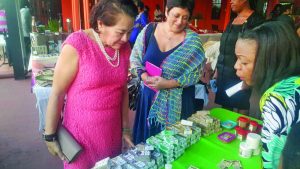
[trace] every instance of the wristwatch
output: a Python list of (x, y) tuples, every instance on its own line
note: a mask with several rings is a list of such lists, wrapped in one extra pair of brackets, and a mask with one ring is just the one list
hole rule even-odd
[(48, 142), (52, 142), (57, 140), (57, 134), (56, 133), (47, 135), (48, 134), (43, 133), (42, 135), (42, 139)]

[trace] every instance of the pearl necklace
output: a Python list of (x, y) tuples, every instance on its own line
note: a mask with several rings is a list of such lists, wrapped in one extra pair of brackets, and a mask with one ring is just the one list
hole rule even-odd
[[(105, 50), (104, 46), (100, 38), (99, 37), (98, 33), (96, 33), (92, 28), (93, 34), (94, 36), (100, 48), (100, 49), (104, 55), (109, 64), (114, 67), (118, 67), (120, 62), (119, 54), (119, 50), (116, 50), (114, 56), (112, 57), (109, 56)], [(117, 62), (118, 63), (114, 64), (111, 62), (116, 60), (117, 58)]]

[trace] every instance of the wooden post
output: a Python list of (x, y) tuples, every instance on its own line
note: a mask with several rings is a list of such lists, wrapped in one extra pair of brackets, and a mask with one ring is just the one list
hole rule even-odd
[(80, 4), (79, 0), (72, 0), (72, 19), (73, 31), (77, 31), (81, 29), (80, 24)]
[(83, 0), (83, 5), (84, 19), (84, 28), (86, 29), (90, 28), (89, 17), (90, 17), (90, 13), (89, 0)]

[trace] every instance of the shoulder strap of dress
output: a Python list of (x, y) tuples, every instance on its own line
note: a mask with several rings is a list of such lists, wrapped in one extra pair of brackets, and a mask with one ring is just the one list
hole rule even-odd
[(154, 34), (157, 24), (158, 23), (154, 22), (152, 24), (151, 22), (147, 28), (145, 36), (145, 49), (143, 54), (144, 54), (146, 53), (149, 42), (152, 35)]

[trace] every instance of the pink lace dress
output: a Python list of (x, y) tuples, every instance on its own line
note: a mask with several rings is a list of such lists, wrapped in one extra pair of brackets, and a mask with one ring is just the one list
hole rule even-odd
[[(82, 31), (72, 33), (65, 41), (64, 45), (68, 44), (72, 46), (77, 50), (77, 54), (79, 58), (78, 71), (74, 80), (67, 92), (67, 98), (63, 123), (83, 148), (83, 150), (76, 160), (70, 164), (64, 163), (64, 169), (88, 169), (93, 167), (97, 161), (107, 157), (113, 157), (121, 153), (122, 139), (121, 129), (122, 117), (122, 107), (123, 89), (127, 84), (127, 76), (129, 64), (129, 56), (131, 50), (129, 44), (124, 44), (120, 50), (120, 62), (119, 66), (115, 68), (110, 65), (101, 51), (97, 43), (88, 37), (87, 34)], [(111, 48), (106, 48), (107, 53), (111, 56), (114, 56), (115, 50)]]

